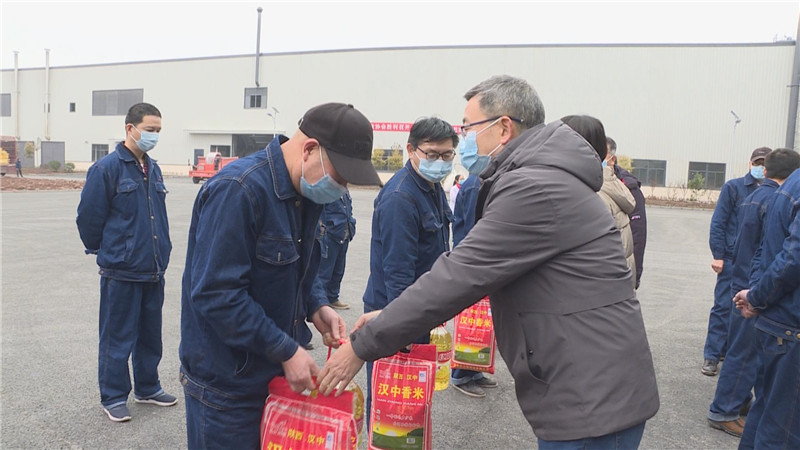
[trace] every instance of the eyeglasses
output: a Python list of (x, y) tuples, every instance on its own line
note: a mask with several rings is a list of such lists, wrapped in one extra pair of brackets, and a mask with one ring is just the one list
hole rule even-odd
[(420, 148), (416, 146), (416, 150), (417, 150), (423, 153), (428, 161), (435, 161), (440, 158), (444, 161), (452, 161), (454, 158), (456, 152), (453, 149), (442, 152), (432, 151), (427, 151)]
[(462, 137), (467, 137), (468, 129), (481, 124), (498, 120), (502, 117), (507, 117), (511, 120), (521, 124), (524, 122), (520, 119), (509, 116), (504, 116), (496, 116), (483, 120), (462, 125), (460, 133)]

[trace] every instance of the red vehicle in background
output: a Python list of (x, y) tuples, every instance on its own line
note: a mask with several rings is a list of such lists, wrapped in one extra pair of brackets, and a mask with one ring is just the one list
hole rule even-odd
[(227, 164), (238, 159), (238, 157), (222, 157), (219, 153), (206, 155), (204, 159), (199, 160), (197, 164), (192, 166), (192, 170), (189, 171), (189, 175), (194, 183), (197, 184), (202, 180), (206, 180), (212, 177)]

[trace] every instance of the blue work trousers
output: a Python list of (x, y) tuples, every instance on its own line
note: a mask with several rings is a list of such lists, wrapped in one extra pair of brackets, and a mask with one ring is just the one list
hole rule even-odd
[(730, 259), (725, 259), (723, 265), (723, 269), (721, 273), (717, 275), (717, 280), (714, 295), (714, 304), (711, 309), (709, 319), (707, 337), (704, 349), (704, 359), (707, 359), (719, 362), (721, 356), (725, 355), (727, 348), (727, 338), (729, 329), (730, 317), (733, 296), (731, 292), (731, 279), (733, 264)]
[(758, 369), (758, 364), (755, 337), (754, 319), (744, 319), (738, 309), (732, 307), (730, 319), (730, 328), (728, 336), (728, 350), (726, 354), (725, 362), (720, 371), (714, 399), (710, 407), (708, 418), (717, 421), (730, 421), (738, 419), (741, 407), (751, 399), (751, 391), (754, 386)]
[(538, 450), (629, 450), (638, 448), (645, 428), (645, 421), (630, 428), (598, 437), (581, 439), (566, 441), (549, 441), (538, 438)]
[(465, 384), (471, 381), (480, 379), (484, 377), (484, 373), (465, 369), (453, 369), (451, 372), (450, 382), (454, 385), (460, 385)]
[[(260, 448), (260, 426), (267, 395), (234, 396), (220, 390), (202, 384), (191, 378), (181, 368), (180, 380), (184, 390), (186, 413), (187, 445), (188, 449), (227, 449), (231, 448), (256, 450)], [(265, 386), (269, 380), (264, 380)]]
[[(748, 415), (743, 435), (740, 441), (739, 449), (800, 449), (800, 330), (783, 327), (762, 327), (773, 328), (769, 333), (760, 329), (759, 321), (766, 322), (758, 316), (755, 329), (757, 351), (760, 362), (758, 376), (756, 382), (756, 399)], [(791, 330), (794, 339), (782, 334)], [(775, 336), (781, 333), (783, 337)]]
[(149, 397), (161, 391), (161, 387), (157, 369), (162, 356), (162, 309), (164, 298), (164, 279), (157, 282), (137, 282), (123, 281), (101, 276), (100, 286), (98, 376), (102, 405), (107, 408), (126, 403), (131, 389), (128, 360), (132, 360), (134, 383), (134, 394), (138, 397)]
[(330, 304), (339, 301), (340, 289), (341, 282), (345, 271), (346, 259), (346, 255), (349, 243), (348, 239), (341, 243), (334, 239), (326, 236), (322, 239), (321, 246), (321, 258), (316, 283), (320, 283), (327, 299)]

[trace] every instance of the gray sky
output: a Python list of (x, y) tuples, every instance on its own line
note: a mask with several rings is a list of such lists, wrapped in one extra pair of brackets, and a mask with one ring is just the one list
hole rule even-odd
[(146, 2), (105, 1), (101, 2), (46, 2), (1, 0), (0, 5), (1, 28), (0, 43), (0, 68), (13, 68), (13, 51), (19, 51), (20, 67), (43, 67), (45, 60), (45, 47), (51, 49), (50, 61), (53, 66), (248, 54), (256, 52), (257, 6), (263, 7), (261, 49), (263, 53), (331, 49), (446, 45), (585, 43), (743, 43), (795, 39), (800, 9), (800, 1), (756, 2), (476, 2), (465, 1), (409, 2), (372, 1), (366, 2)]

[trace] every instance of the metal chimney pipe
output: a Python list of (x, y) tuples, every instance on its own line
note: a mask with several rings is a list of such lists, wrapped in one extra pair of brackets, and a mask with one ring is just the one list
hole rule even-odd
[(786, 137), (786, 147), (794, 150), (796, 143), (796, 127), (798, 115), (798, 102), (800, 95), (800, 18), (798, 24), (797, 35), (795, 41), (795, 50), (792, 73), (791, 77), (789, 106)]
[(44, 125), (44, 132), (45, 140), (50, 140), (49, 129), (50, 95), (49, 81), (50, 65), (49, 63), (50, 49), (45, 49), (46, 55), (45, 78), (45, 97), (44, 112), (45, 116)]
[(19, 51), (14, 51), (14, 77), (15, 81), (14, 100), (13, 110), (14, 112), (14, 123), (15, 137), (18, 141), (20, 139), (19, 126), (19, 68), (18, 59)]
[(260, 87), (259, 81), (260, 51), (260, 44), (261, 24), (261, 20), (262, 8), (258, 6), (257, 10), (258, 14), (257, 35), (256, 51), (255, 66), (255, 83), (256, 87)]

